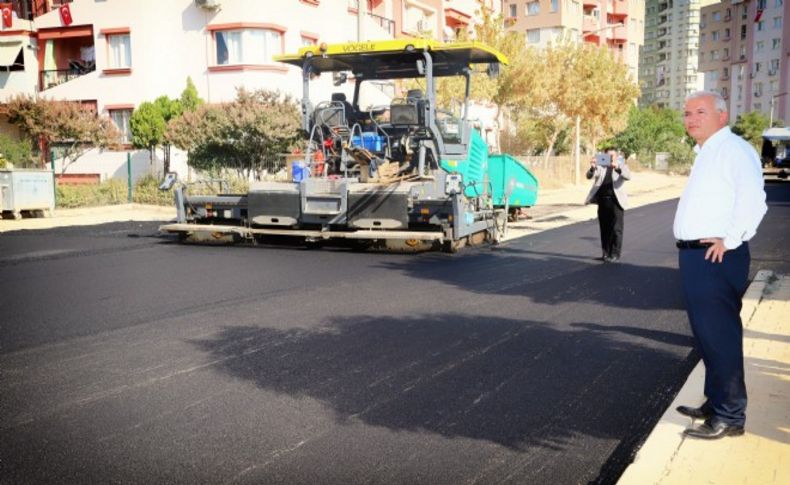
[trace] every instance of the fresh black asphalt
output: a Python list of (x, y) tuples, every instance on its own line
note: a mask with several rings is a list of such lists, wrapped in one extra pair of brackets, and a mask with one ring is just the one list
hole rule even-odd
[[(247, 483), (320, 484), (389, 483), (459, 484), (464, 483), (575, 484), (615, 482), (697, 362), (684, 312), (671, 229), (675, 200), (627, 211), (623, 262), (613, 265), (600, 263), (596, 221), (558, 228), (492, 248), (474, 248), (455, 254), (394, 255), (335, 249), (308, 250), (297, 247), (215, 247), (180, 245), (156, 235), (157, 223), (122, 223), (0, 234), (0, 483)], [(752, 247), (752, 272), (765, 268), (789, 272), (790, 184), (768, 185), (771, 209)]]

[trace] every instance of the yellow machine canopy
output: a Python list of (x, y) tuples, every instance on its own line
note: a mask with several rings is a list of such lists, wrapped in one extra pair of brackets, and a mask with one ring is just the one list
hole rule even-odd
[(484, 44), (477, 42), (442, 43), (437, 41), (422, 39), (408, 39), (404, 40), (384, 40), (302, 47), (297, 54), (275, 56), (275, 60), (304, 68), (308, 63), (312, 72), (328, 72), (351, 71), (355, 77), (363, 79), (393, 79), (421, 77), (416, 60), (424, 60), (424, 52), (430, 52), (433, 68), (433, 76), (454, 76), (459, 75), (472, 64), (508, 64), (507, 58), (500, 52)]

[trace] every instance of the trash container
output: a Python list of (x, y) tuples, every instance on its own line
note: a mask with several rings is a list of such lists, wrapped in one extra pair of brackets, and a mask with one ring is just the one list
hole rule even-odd
[(0, 170), (0, 213), (5, 217), (21, 218), (23, 212), (29, 212), (38, 215), (50, 215), (54, 207), (53, 173), (48, 170), (22, 169), (14, 169), (12, 170)]

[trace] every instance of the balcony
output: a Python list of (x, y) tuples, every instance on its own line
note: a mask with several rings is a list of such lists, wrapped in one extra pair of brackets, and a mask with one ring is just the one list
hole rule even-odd
[(628, 16), (629, 11), (628, 6), (628, 0), (612, 0), (612, 8), (611, 12), (613, 16), (614, 15), (622, 17)]
[(395, 37), (395, 24), (394, 20), (372, 13), (368, 12), (367, 14), (370, 19), (377, 25), (385, 31), (392, 37)]
[(599, 21), (597, 18), (590, 16), (586, 15), (583, 17), (582, 28), (582, 32), (590, 32), (599, 29)]
[(91, 25), (82, 25), (71, 27), (60, 27), (39, 29), (38, 33), (39, 47), (39, 89), (43, 91), (88, 74), (95, 72), (95, 59), (93, 29)]
[(71, 60), (73, 67), (66, 69), (42, 70), (39, 73), (39, 86), (41, 86), (41, 90), (49, 89), (77, 78), (95, 71), (95, 62), (83, 63), (77, 60)]
[(583, 0), (583, 7), (585, 8), (590, 7), (595, 8), (600, 7), (600, 0)]

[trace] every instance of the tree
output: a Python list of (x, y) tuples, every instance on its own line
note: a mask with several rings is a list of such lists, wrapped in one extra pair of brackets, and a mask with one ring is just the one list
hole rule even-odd
[(546, 158), (552, 153), (561, 134), (571, 128), (576, 117), (579, 117), (593, 143), (598, 139), (611, 135), (625, 126), (628, 110), (639, 93), (638, 87), (628, 73), (627, 67), (615, 59), (607, 49), (591, 45), (560, 41), (541, 50), (529, 48), (523, 49), (518, 55), (528, 61), (515, 68), (498, 94), (499, 99), (514, 109), (522, 112), (545, 127), (546, 139)]
[(636, 154), (651, 156), (658, 152), (668, 152), (681, 150), (673, 148), (676, 143), (688, 144), (688, 138), (679, 112), (666, 108), (649, 107), (639, 108), (633, 105), (628, 115), (628, 120), (626, 128), (605, 143), (610, 146), (615, 147), (623, 151), (626, 156)]
[(234, 102), (215, 105), (200, 105), (195, 112), (185, 112), (182, 116), (171, 121), (168, 128), (168, 139), (179, 148), (190, 152), (190, 164), (196, 168), (206, 170), (227, 168), (235, 170), (244, 177), (248, 177), (253, 173), (258, 174), (266, 164), (278, 161), (283, 153), (287, 152), (300, 143), (301, 112), (295, 101), (288, 95), (284, 96), (277, 92), (262, 90), (250, 91), (240, 88)]
[(34, 142), (40, 142), (43, 146), (50, 147), (56, 142), (62, 149), (63, 158), (62, 173), (88, 151), (94, 148), (105, 149), (119, 147), (120, 135), (113, 122), (107, 117), (98, 116), (95, 112), (78, 102), (36, 99), (31, 96), (20, 95), (8, 101), (7, 106), (9, 122), (17, 127)]
[(183, 109), (180, 99), (171, 99), (166, 96), (160, 96), (153, 102), (144, 102), (134, 111), (130, 119), (130, 127), (132, 134), (132, 144), (137, 148), (144, 148), (149, 150), (151, 160), (153, 160), (155, 148), (161, 146), (164, 154), (163, 167), (165, 173), (170, 172), (170, 142), (166, 136), (167, 125), (170, 120), (182, 115)]
[(149, 150), (150, 160), (153, 160), (155, 148), (161, 144), (164, 139), (166, 126), (164, 117), (159, 106), (154, 103), (148, 102), (143, 102), (135, 109), (130, 118), (130, 128), (132, 145), (136, 148), (143, 148)]
[(754, 146), (756, 150), (760, 153), (762, 145), (762, 134), (769, 126), (769, 118), (761, 112), (753, 111), (747, 113), (739, 114), (732, 129), (733, 133), (737, 134)]
[(204, 100), (199, 97), (197, 90), (190, 76), (188, 77), (186, 83), (186, 87), (182, 92), (180, 98), (181, 107), (182, 111), (194, 112), (200, 105), (204, 104)]

